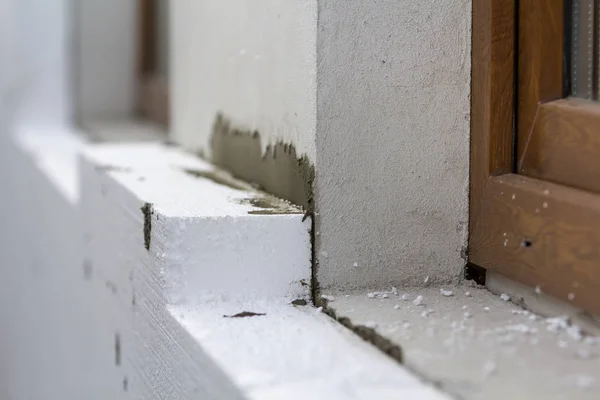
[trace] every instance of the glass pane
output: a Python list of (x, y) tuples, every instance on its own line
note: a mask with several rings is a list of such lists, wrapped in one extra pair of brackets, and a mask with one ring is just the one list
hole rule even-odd
[(600, 21), (598, 17), (598, 6), (599, 0), (572, 0), (571, 43), (571, 52), (570, 56), (571, 64), (571, 94), (576, 97), (587, 99), (598, 99), (598, 69), (600, 65), (600, 60), (598, 52), (598, 28)]

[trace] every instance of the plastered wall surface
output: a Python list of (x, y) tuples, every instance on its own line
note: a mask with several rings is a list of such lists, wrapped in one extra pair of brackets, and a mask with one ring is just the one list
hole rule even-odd
[(319, 213), (317, 247), (319, 258), (318, 276), (322, 287), (338, 286), (345, 287), (421, 284), (428, 275), (432, 281), (459, 281), (465, 261), (460, 256), (467, 239), (469, 141), (471, 0), (385, 1), (358, 1), (349, 6), (346, 0), (319, 1), (318, 58), (318, 89), (316, 205)]
[(211, 151), (210, 139), (217, 113), (222, 112), (240, 129), (260, 132), (262, 149), (280, 140), (295, 143), (297, 152), (315, 159), (316, 97), (316, 42), (317, 0), (265, 0), (261, 1), (245, 0), (205, 0), (171, 2), (171, 41), (172, 135), (175, 140), (194, 150), (202, 150), (210, 159)]
[[(174, 28), (171, 77), (173, 89), (173, 139), (192, 150), (202, 150), (210, 158), (215, 113), (221, 112), (234, 127), (245, 132), (259, 131), (262, 148), (279, 140), (295, 145), (297, 156), (306, 155), (316, 170), (315, 191), (316, 218), (315, 237), (318, 281), (323, 289), (422, 284), (428, 276), (430, 282), (459, 282), (462, 274), (467, 241), (470, 87), (471, 0), (406, 1), (266, 1), (262, 2), (208, 0), (173, 4), (171, 24)], [(237, 160), (250, 153), (233, 147), (223, 150)]]

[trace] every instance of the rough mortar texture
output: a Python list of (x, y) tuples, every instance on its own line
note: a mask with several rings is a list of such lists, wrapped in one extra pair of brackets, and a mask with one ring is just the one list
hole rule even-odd
[(383, 286), (389, 283), (420, 285), (428, 275), (433, 282), (458, 282), (465, 262), (461, 257), (461, 249), (466, 245), (468, 214), (468, 179), (469, 149), (471, 0), (408, 1), (361, 1), (349, 6), (345, 0), (320, 1), (317, 52), (317, 71), (316, 204), (316, 253), (319, 261), (318, 278), (322, 288)]

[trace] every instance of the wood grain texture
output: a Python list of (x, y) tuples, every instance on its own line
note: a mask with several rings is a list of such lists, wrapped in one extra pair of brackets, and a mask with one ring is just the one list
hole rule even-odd
[(513, 91), (514, 39), (514, 0), (481, 0), (473, 2), (472, 65), (471, 137), (470, 176), (470, 229), (473, 236), (473, 222), (477, 219), (488, 179), (493, 175), (511, 172), (512, 164)]
[(540, 105), (539, 109), (528, 145), (524, 150), (521, 164), (519, 168), (520, 172), (528, 176), (595, 192), (600, 194), (600, 180), (598, 176), (600, 169), (600, 105), (588, 101), (575, 99), (564, 99)]
[(508, 174), (491, 178), (486, 192), (481, 215), (476, 222), (470, 255), (473, 262), (488, 269), (493, 269), (512, 279), (534, 287), (538, 286), (545, 292), (596, 314), (600, 314), (600, 303), (597, 298), (600, 285), (600, 196), (576, 189), (515, 174)]
[(556, 100), (563, 97), (563, 68), (564, 46), (564, 0), (519, 0), (518, 76), (517, 147), (517, 160), (521, 160), (524, 150), (527, 146), (540, 103)]

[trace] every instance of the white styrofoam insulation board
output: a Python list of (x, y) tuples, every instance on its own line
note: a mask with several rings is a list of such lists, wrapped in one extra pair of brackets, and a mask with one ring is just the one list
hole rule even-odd
[[(286, 279), (308, 278), (308, 225), (299, 214), (251, 216), (256, 229), (272, 228), (278, 221), (287, 228), (272, 236), (255, 234), (245, 225), (230, 237), (230, 245), (251, 244), (257, 235), (265, 241), (261, 254), (248, 249), (249, 264), (259, 257), (274, 261), (251, 277), (238, 267), (246, 260), (234, 260), (215, 271), (201, 263), (205, 258), (186, 258), (184, 254), (196, 255), (203, 240), (214, 240), (224, 230), (200, 231), (200, 225), (223, 228), (247, 218), (248, 205), (225, 201), (228, 196), (250, 195), (187, 175), (179, 167), (210, 168), (196, 158), (159, 145), (86, 145), (71, 132), (41, 132), (19, 129), (20, 138), (2, 136), (0, 181), (7, 190), (3, 199), (0, 250), (5, 288), (0, 294), (0, 315), (5, 323), (0, 335), (0, 397), (13, 400), (37, 398), (56, 399), (242, 399), (317, 398), (338, 399), (444, 399), (442, 394), (313, 307), (290, 305), (289, 299), (307, 294), (304, 285), (288, 285)], [(148, 201), (155, 205), (150, 252), (143, 241), (144, 216), (139, 208)], [(247, 318), (225, 318), (242, 310), (266, 314)], [(226, 285), (209, 274), (224, 274), (223, 268), (232, 270)], [(261, 279), (273, 283), (257, 295), (251, 285), (262, 285)], [(213, 295), (207, 294), (204, 279), (213, 280)], [(76, 161), (83, 148), (86, 152), (79, 168)], [(299, 262), (284, 262), (281, 252)], [(285, 245), (296, 239), (296, 249)], [(226, 247), (221, 253), (236, 252)]]

